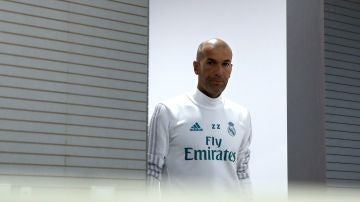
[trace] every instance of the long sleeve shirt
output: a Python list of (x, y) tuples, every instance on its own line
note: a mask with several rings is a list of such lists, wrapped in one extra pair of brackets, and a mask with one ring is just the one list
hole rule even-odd
[(223, 189), (233, 190), (241, 187), (242, 181), (249, 181), (249, 174), (248, 163), (250, 158), (251, 126), (250, 115), (247, 109), (222, 97), (214, 98), (209, 98), (196, 88), (196, 91), (159, 103), (156, 107), (150, 122), (148, 142), (147, 164), (147, 170), (148, 180), (151, 184), (155, 184), (159, 182), (162, 188), (165, 186), (178, 190), (188, 190), (194, 187), (214, 190)]

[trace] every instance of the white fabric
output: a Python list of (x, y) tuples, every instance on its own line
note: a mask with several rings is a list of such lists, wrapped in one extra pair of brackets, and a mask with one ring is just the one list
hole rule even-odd
[(251, 126), (250, 115), (247, 109), (226, 99), (221, 96), (217, 98), (210, 98), (205, 95), (199, 90), (162, 102), (157, 105), (150, 122), (148, 144), (148, 178), (151, 185), (159, 181), (163, 189), (164, 185), (171, 189), (182, 190), (186, 190), (195, 186), (202, 189), (223, 190), (232, 190), (241, 187), (242, 181), (249, 181), (248, 162), (250, 158), (250, 152), (249, 147), (251, 139)]

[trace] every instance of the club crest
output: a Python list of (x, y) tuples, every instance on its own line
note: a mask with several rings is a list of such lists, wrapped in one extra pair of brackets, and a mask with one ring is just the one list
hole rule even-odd
[(228, 129), (227, 130), (230, 136), (235, 136), (236, 134), (236, 130), (234, 126), (234, 123), (233, 122), (229, 122), (228, 125)]

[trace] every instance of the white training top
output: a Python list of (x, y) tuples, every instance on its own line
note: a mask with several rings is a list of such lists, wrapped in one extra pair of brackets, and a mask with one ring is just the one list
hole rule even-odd
[(162, 186), (165, 184), (173, 189), (180, 190), (186, 190), (190, 185), (213, 190), (220, 188), (228, 190), (238, 188), (242, 180), (249, 178), (248, 169), (248, 163), (250, 156), (249, 146), (251, 139), (251, 124), (249, 112), (245, 108), (226, 99), (221, 96), (217, 98), (210, 98), (205, 95), (199, 90), (195, 90), (194, 92), (168, 100), (157, 105), (152, 117), (149, 130), (148, 147), (148, 166), (147, 173), (150, 180), (159, 180)]

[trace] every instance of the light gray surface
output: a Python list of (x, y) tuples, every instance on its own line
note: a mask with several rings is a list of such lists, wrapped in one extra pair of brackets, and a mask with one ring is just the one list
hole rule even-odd
[(117, 80), (126, 81), (130, 81), (143, 83), (146, 78), (146, 73), (142, 72), (137, 72), (133, 69), (119, 69), (124, 71), (118, 71), (118, 69), (114, 69), (103, 67), (98, 67), (91, 65), (86, 65), (74, 63), (71, 63), (67, 61), (50, 60), (45, 58), (39, 58), (29, 57), (22, 55), (13, 55), (6, 53), (2, 53), (3, 56), (1, 61), (4, 65), (12, 62), (13, 61), (17, 61), (15, 67), (19, 67), (25, 69), (24, 72), (28, 69), (33, 70), (33, 69), (40, 70), (47, 70), (51, 72), (61, 72), (69, 74), (69, 76), (76, 75), (93, 76), (88, 79), (95, 78), (103, 78)]
[(32, 1), (18, 0), (12, 1), (0, 0), (0, 159), (0, 176), (63, 177), (74, 179), (82, 178), (95, 183), (88, 186), (94, 186), (100, 180), (102, 185), (112, 185), (123, 180), (133, 180), (137, 186), (139, 180), (145, 180), (145, 164), (147, 113), (148, 31), (148, 0), (128, 1), (53, 1)]
[(324, 76), (323, 31), (323, 1), (319, 0), (315, 1), (311, 0), (302, 1), (290, 0), (287, 3), (287, 105), (288, 149), (288, 175), (289, 185), (300, 183), (315, 183), (324, 184), (325, 180), (325, 165), (324, 124)]

